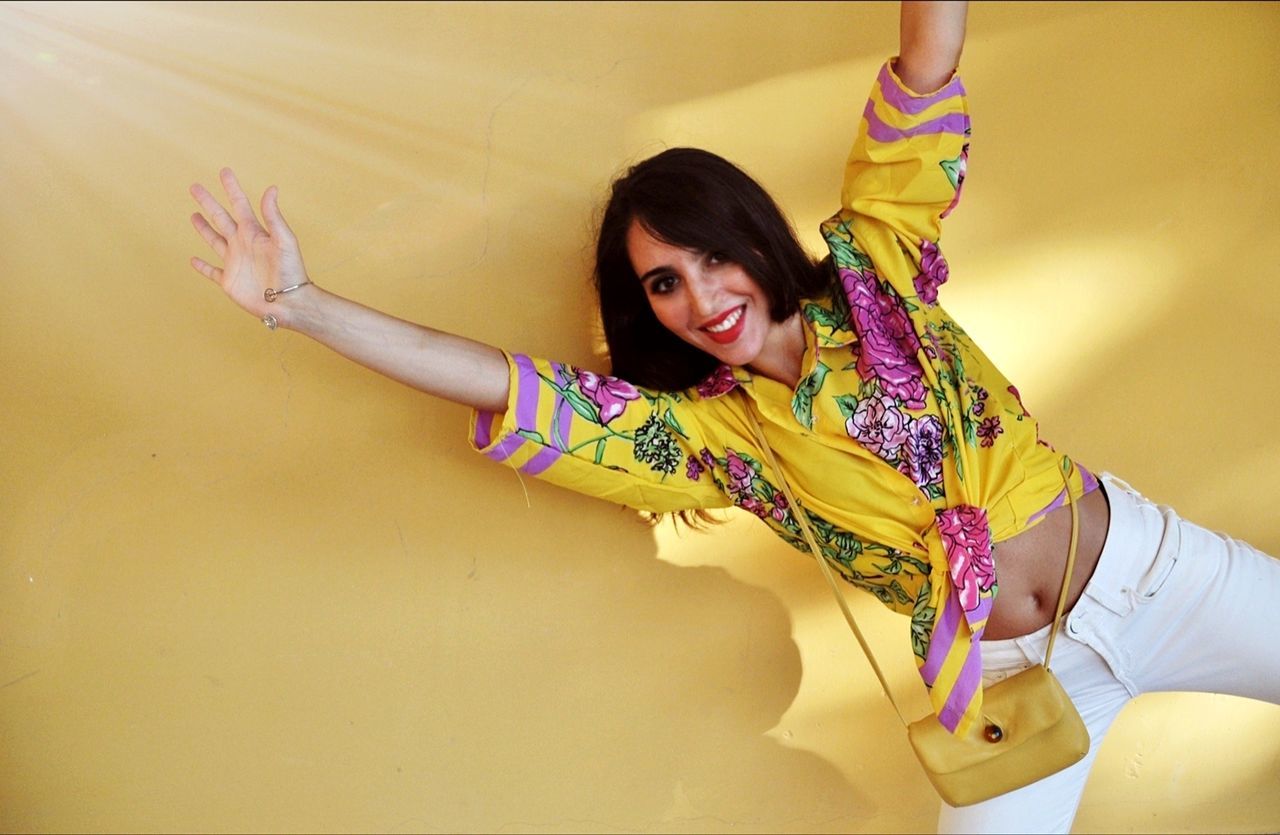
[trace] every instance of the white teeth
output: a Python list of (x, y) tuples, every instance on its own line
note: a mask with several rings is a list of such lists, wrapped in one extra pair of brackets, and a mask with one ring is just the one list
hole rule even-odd
[(737, 324), (743, 313), (743, 308), (739, 307), (718, 325), (707, 327), (706, 330), (713, 333), (718, 333), (726, 331), (730, 329)]

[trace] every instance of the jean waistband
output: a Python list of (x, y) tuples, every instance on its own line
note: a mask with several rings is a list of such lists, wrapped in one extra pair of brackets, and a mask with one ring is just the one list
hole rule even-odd
[(1154, 565), (1160, 563), (1165, 555), (1178, 548), (1177, 515), (1171, 508), (1154, 503), (1122, 480), (1109, 473), (1103, 473), (1101, 479), (1110, 507), (1110, 522), (1103, 549), (1093, 575), (1084, 590), (1084, 595), (1118, 615), (1125, 615), (1132, 611), (1137, 591)]
[[(1109, 504), (1110, 520), (1103, 548), (1096, 567), (1082, 594), (1081, 601), (1086, 596), (1119, 615), (1127, 614), (1133, 607), (1132, 590), (1151, 562), (1141, 558), (1142, 552), (1154, 553), (1161, 540), (1162, 510), (1121, 479), (1107, 472), (1098, 474), (1098, 482)], [(1050, 623), (1032, 633), (1008, 639), (981, 641), (983, 667), (989, 669), (1042, 662), (1052, 624)]]

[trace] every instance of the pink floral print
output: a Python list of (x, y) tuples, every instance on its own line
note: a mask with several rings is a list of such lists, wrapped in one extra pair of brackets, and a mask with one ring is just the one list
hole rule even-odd
[(727, 486), (731, 496), (736, 499), (752, 492), (752, 482), (756, 475), (756, 471), (733, 450), (726, 450), (726, 468), (729, 478), (729, 482)]
[(867, 397), (860, 401), (856, 410), (846, 421), (846, 430), (849, 435), (874, 454), (884, 459), (896, 458), (902, 446), (910, 436), (909, 426), (911, 421), (910, 417), (898, 408), (894, 400), (889, 396)]
[(860, 342), (857, 370), (864, 379), (873, 377), (879, 380), (883, 392), (897, 399), (910, 409), (925, 408), (923, 373), (917, 357), (921, 345), (906, 311), (899, 301), (880, 289), (878, 279), (873, 271), (841, 268), (839, 274), (850, 305), (853, 325)]
[(624, 412), (627, 402), (639, 399), (641, 395), (633, 385), (617, 378), (600, 375), (589, 371), (578, 369), (576, 373), (576, 380), (581, 391), (589, 397), (599, 409), (601, 426), (606, 425)]
[(919, 487), (924, 488), (942, 483), (942, 465), (945, 449), (943, 424), (935, 415), (928, 415), (912, 422), (910, 435), (905, 443), (901, 460), (898, 469)]
[(937, 524), (948, 559), (950, 573), (965, 612), (973, 612), (978, 608), (982, 592), (989, 591), (995, 583), (995, 572), (989, 526), (985, 510), (979, 507), (964, 505), (944, 510), (937, 514)]
[(720, 365), (716, 371), (697, 386), (697, 392), (700, 397), (707, 398), (717, 397), (730, 391), (738, 385), (733, 373), (732, 368), (727, 365)]
[(981, 439), (980, 443), (982, 447), (990, 447), (994, 444), (996, 437), (1003, 433), (1003, 429), (998, 416), (993, 416), (984, 419), (976, 430), (977, 436)]
[(949, 276), (949, 267), (937, 244), (931, 241), (924, 240), (921, 247), (921, 254), (920, 273), (912, 280), (919, 299), (926, 304), (931, 305), (936, 302), (939, 286), (946, 282)]
[(1006, 390), (1014, 397), (1022, 411), (1022, 415), (1025, 417), (1030, 417), (1030, 414), (1023, 403), (1018, 389), (1013, 385), (1009, 385)]
[(970, 382), (970, 388), (973, 398), (970, 408), (971, 413), (976, 417), (980, 417), (984, 413), (986, 406), (986, 401), (990, 394), (982, 387)]

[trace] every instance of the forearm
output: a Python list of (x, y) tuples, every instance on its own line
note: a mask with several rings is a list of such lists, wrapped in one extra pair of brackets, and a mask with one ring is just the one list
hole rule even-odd
[(964, 0), (921, 0), (902, 2), (900, 16), (900, 49), (895, 71), (904, 84), (917, 93), (930, 93), (942, 87), (951, 76), (959, 62), (964, 42), (968, 3)]
[(378, 311), (310, 285), (279, 299), (281, 325), (308, 336), (356, 363), (421, 391), (469, 406), (496, 412), (505, 411), (508, 397), (508, 367), (503, 353), (493, 346), (412, 323)]

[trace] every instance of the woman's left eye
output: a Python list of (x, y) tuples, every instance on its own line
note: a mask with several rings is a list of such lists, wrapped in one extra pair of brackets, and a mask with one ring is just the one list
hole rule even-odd
[(709, 262), (713, 264), (725, 263), (730, 260), (727, 254), (720, 252), (710, 252), (707, 257)]

